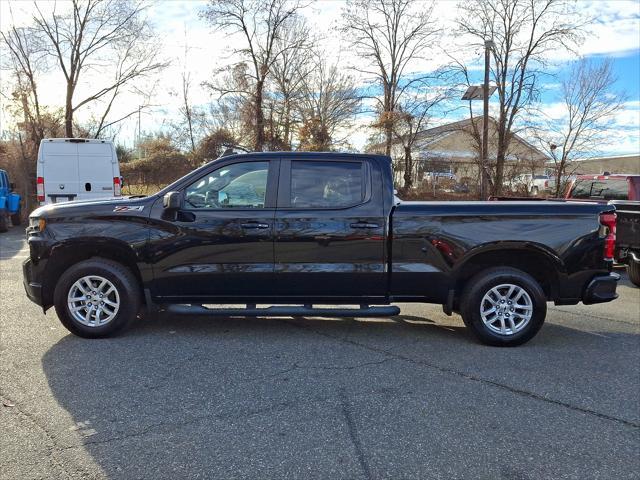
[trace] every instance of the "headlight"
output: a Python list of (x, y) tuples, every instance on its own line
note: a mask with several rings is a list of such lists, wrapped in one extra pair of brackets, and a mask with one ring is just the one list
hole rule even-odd
[(42, 231), (45, 229), (46, 225), (46, 221), (44, 218), (40, 217), (30, 217), (29, 220), (29, 230), (32, 231)]

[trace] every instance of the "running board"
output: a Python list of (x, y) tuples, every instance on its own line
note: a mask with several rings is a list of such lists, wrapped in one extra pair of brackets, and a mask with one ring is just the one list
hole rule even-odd
[(172, 304), (165, 307), (167, 312), (178, 314), (220, 316), (249, 317), (289, 317), (302, 316), (325, 317), (347, 317), (351, 318), (360, 317), (386, 317), (395, 316), (400, 313), (400, 308), (396, 306), (379, 306), (375, 307), (367, 306), (363, 306), (360, 308), (314, 308), (311, 306), (273, 306), (262, 308), (256, 308), (253, 304), (245, 308), (208, 308), (201, 305)]

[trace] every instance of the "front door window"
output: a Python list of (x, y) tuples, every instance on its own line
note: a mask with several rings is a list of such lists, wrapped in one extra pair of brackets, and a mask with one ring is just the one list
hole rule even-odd
[(195, 182), (185, 190), (185, 201), (187, 209), (220, 209), (239, 208), (243, 209), (264, 208), (266, 195), (269, 162), (244, 162), (224, 166), (208, 174)]

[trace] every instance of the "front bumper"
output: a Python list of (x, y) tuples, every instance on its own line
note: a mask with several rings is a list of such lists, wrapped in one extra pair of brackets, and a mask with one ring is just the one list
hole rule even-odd
[(23, 263), (23, 284), (28, 298), (39, 306), (43, 306), (42, 289), (42, 285), (38, 265), (37, 267), (29, 257)]
[(585, 289), (582, 300), (585, 305), (608, 302), (609, 302), (619, 297), (616, 291), (617, 283), (620, 279), (620, 275), (616, 273), (610, 273), (607, 275), (598, 275), (591, 280)]

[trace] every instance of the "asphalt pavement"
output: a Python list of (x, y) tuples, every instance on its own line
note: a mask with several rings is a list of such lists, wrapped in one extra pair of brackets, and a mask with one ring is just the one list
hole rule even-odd
[(51, 309), (46, 315), (25, 297), (20, 264), (28, 255), (22, 228), (14, 228), (0, 238), (0, 479), (241, 479), (441, 479), (638, 479), (640, 470), (640, 289), (633, 287), (625, 276), (619, 287), (620, 298), (610, 305), (550, 307), (545, 325), (536, 338), (522, 347), (505, 349), (480, 346), (466, 331), (459, 317), (447, 317), (437, 305), (402, 304), (401, 316), (388, 319), (339, 320), (307, 318), (285, 319), (208, 318), (146, 315), (124, 334), (114, 339), (84, 340), (66, 332)]

